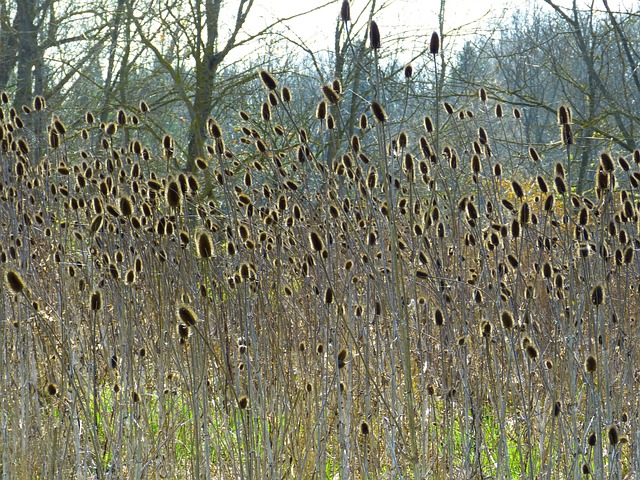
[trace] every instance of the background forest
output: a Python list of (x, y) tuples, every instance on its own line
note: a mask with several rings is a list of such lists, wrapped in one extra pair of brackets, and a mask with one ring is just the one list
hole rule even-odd
[[(4, 478), (637, 478), (640, 470), (639, 265), (638, 261), (640, 52), (638, 8), (625, 11), (607, 1), (563, 5), (546, 0), (458, 26), (449, 18), (446, 0), (422, 32), (378, 29), (389, 7), (374, 2), (328, 2), (264, 26), (251, 20), (259, 7), (253, 0), (115, 1), (0, 0), (0, 435), (0, 472)], [(323, 7), (335, 10), (332, 38), (318, 48), (288, 28), (288, 21), (316, 16)]]

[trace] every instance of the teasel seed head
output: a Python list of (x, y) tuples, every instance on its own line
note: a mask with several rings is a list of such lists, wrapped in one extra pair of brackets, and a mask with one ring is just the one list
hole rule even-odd
[(370, 431), (369, 425), (366, 421), (362, 421), (360, 427), (361, 434), (365, 436), (369, 435)]
[(327, 105), (325, 100), (321, 100), (317, 105), (315, 115), (318, 120), (322, 121), (326, 119), (327, 111)]
[(25, 288), (25, 284), (20, 273), (12, 269), (8, 269), (5, 273), (5, 282), (8, 287), (15, 293), (19, 293), (23, 292)]
[(267, 122), (271, 120), (271, 111), (270, 104), (267, 102), (263, 102), (262, 105), (261, 112), (261, 116), (263, 120), (263, 121)]
[(243, 396), (238, 399), (238, 406), (241, 410), (245, 410), (248, 406), (248, 398), (245, 396)]
[(100, 290), (95, 290), (91, 293), (90, 300), (90, 309), (93, 311), (97, 311), (101, 310), (102, 306), (102, 294)]
[(196, 314), (194, 310), (186, 304), (182, 303), (177, 306), (176, 311), (176, 315), (179, 320), (183, 323), (188, 326), (193, 326), (197, 323), (198, 319)]
[(411, 79), (413, 74), (413, 68), (411, 64), (407, 64), (404, 68), (404, 76), (407, 81)]
[(207, 259), (211, 257), (213, 253), (213, 243), (210, 234), (206, 231), (202, 230), (197, 235), (196, 247), (197, 255), (201, 258)]
[(334, 90), (334, 88), (330, 85), (326, 84), (322, 86), (322, 91), (324, 96), (329, 103), (333, 105), (337, 105), (340, 101), (340, 97), (338, 93)]
[(600, 156), (600, 163), (602, 167), (602, 169), (606, 172), (612, 172), (615, 168), (615, 166), (612, 158), (609, 152), (603, 152)]
[(593, 373), (596, 371), (597, 367), (597, 361), (595, 357), (596, 356), (590, 355), (586, 358), (585, 362), (584, 367), (585, 365), (585, 371), (588, 373)]
[(558, 194), (563, 195), (567, 193), (567, 187), (564, 178), (560, 176), (555, 176), (554, 181), (555, 188)]
[(350, 5), (348, 0), (343, 0), (341, 7), (341, 13), (340, 11), (341, 19), (342, 21), (346, 23), (351, 21), (350, 10)]
[(343, 368), (346, 364), (347, 350), (345, 349), (341, 349), (338, 354), (338, 367), (339, 369)]
[(562, 105), (558, 108), (557, 113), (557, 120), (559, 125), (563, 125), (572, 123), (570, 108), (564, 105)]
[(563, 124), (561, 127), (561, 131), (562, 141), (563, 145), (572, 145), (575, 143), (574, 138), (573, 132), (571, 124)]
[(591, 291), (591, 302), (596, 306), (600, 306), (604, 301), (605, 296), (603, 286), (599, 284), (593, 287)]
[(507, 330), (513, 329), (514, 323), (513, 313), (507, 310), (503, 310), (501, 314), (501, 322), (503, 327)]
[(558, 401), (557, 401), (554, 403), (553, 414), (554, 417), (558, 417), (560, 415), (561, 411), (561, 403)]
[(434, 313), (434, 322), (436, 326), (442, 326), (444, 323), (444, 317), (443, 313), (440, 309), (436, 309)]
[(525, 349), (528, 358), (533, 361), (537, 360), (538, 356), (538, 352), (537, 348), (533, 345), (532, 344), (528, 344)]
[(374, 117), (378, 123), (384, 124), (387, 120), (388, 118), (386, 113), (384, 109), (381, 104), (374, 100), (371, 104), (371, 110)]
[(311, 231), (309, 234), (309, 242), (313, 251), (317, 252), (321, 252), (324, 248), (324, 243), (320, 235), (320, 234), (315, 231)]
[(179, 336), (179, 338), (183, 340), (188, 338), (190, 335), (190, 330), (189, 326), (182, 323), (178, 323), (177, 328), (177, 332)]
[(331, 287), (327, 287), (325, 291), (324, 300), (324, 304), (328, 305), (332, 304), (334, 300), (334, 293), (332, 288)]
[(259, 76), (261, 81), (267, 90), (271, 91), (276, 89), (277, 87), (277, 83), (275, 79), (270, 73), (265, 70), (260, 70), (259, 72)]
[(433, 32), (430, 39), (429, 48), (430, 53), (435, 56), (439, 53), (440, 44), (440, 40), (439, 36), (437, 32)]
[(524, 192), (522, 187), (519, 182), (515, 181), (517, 180), (512, 180), (512, 182), (511, 186), (515, 196), (520, 199), (524, 197)]
[(619, 441), (619, 435), (617, 427), (613, 425), (609, 428), (608, 433), (608, 437), (610, 445), (614, 446), (618, 445)]
[(54, 383), (49, 383), (46, 388), (47, 394), (50, 396), (56, 396), (58, 389), (56, 384)]
[(369, 35), (371, 48), (374, 50), (381, 48), (381, 38), (379, 29), (377, 24), (373, 19), (370, 23)]

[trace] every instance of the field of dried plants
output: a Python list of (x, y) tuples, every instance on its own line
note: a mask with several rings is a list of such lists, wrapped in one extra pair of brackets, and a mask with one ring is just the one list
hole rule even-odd
[[(0, 129), (0, 256), (3, 280), (0, 287), (0, 462), (3, 478), (201, 478), (252, 479), (367, 478), (498, 479), (635, 478), (640, 470), (638, 281), (640, 150), (624, 158), (606, 151), (593, 160), (595, 175), (588, 193), (578, 196), (571, 187), (572, 121), (570, 108), (558, 106), (558, 146), (567, 161), (550, 161), (538, 147), (502, 138), (499, 156), (493, 146), (506, 125), (517, 131), (521, 112), (499, 105), (484, 88), (467, 108), (433, 99), (420, 126), (386, 114), (385, 88), (377, 76), (370, 108), (352, 121), (340, 111), (346, 88), (338, 81), (318, 87), (318, 107), (304, 128), (291, 113), (296, 94), (263, 69), (254, 80), (262, 83), (264, 102), (258, 111), (238, 112), (235, 132), (225, 132), (214, 118), (207, 123), (207, 154), (188, 172), (171, 135), (146, 145), (139, 137), (140, 126), (155, 116), (143, 101), (137, 111), (114, 111), (112, 122), (100, 123), (92, 117), (59, 119), (40, 96), (18, 112), (3, 93)], [(435, 34), (430, 45), (435, 61), (439, 41)], [(25, 124), (44, 124), (38, 136)]]

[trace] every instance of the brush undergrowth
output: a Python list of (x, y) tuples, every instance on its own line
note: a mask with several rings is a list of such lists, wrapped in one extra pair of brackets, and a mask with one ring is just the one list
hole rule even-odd
[[(638, 196), (640, 151), (615, 161), (607, 151), (594, 161), (594, 188), (585, 195), (574, 194), (570, 172), (573, 145), (570, 111), (560, 107), (561, 145), (545, 154), (501, 134), (518, 128), (519, 117), (496, 117), (485, 94), (458, 109), (433, 94), (438, 114), (417, 126), (388, 112), (402, 112), (402, 103), (385, 105), (386, 92), (373, 51), (371, 105), (351, 126), (341, 110), (345, 90), (339, 81), (322, 87), (315, 116), (299, 121), (291, 113), (295, 96), (264, 71), (259, 74), (266, 91), (261, 111), (242, 114), (237, 134), (223, 132), (213, 118), (208, 125), (207, 157), (196, 160), (198, 171), (183, 171), (171, 136), (154, 146), (139, 141), (141, 124), (154, 112), (118, 112), (110, 124), (97, 124), (90, 114), (72, 132), (38, 100), (30, 111), (16, 112), (4, 100), (0, 144), (0, 255), (3, 266), (0, 342), (1, 472), (6, 478), (472, 478), (620, 478), (638, 473), (638, 247)], [(49, 121), (48, 138), (35, 138), (27, 125), (35, 117)], [(45, 156), (35, 162), (35, 148)]]

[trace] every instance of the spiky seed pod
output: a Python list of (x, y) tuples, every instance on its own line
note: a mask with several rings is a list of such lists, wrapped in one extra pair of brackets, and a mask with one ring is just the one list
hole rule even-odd
[(522, 115), (520, 110), (518, 108), (514, 108), (512, 114), (513, 112), (513, 116), (516, 120), (520, 120)]
[(503, 310), (501, 314), (501, 322), (504, 329), (509, 330), (514, 327), (514, 320), (513, 315), (510, 311), (506, 310)]
[(553, 408), (553, 416), (556, 417), (560, 415), (561, 411), (561, 403), (558, 401), (556, 401)]
[(444, 317), (443, 313), (440, 309), (436, 309), (434, 313), (434, 322), (436, 326), (442, 326), (444, 323)]
[(362, 421), (360, 426), (360, 430), (361, 434), (365, 436), (369, 435), (370, 431), (370, 429), (368, 424), (366, 421)]
[(119, 109), (117, 113), (116, 118), (118, 125), (124, 126), (127, 122), (127, 117), (125, 112), (123, 111), (125, 110)]
[(51, 149), (57, 149), (60, 145), (60, 139), (59, 135), (56, 130), (50, 128), (48, 131), (48, 142)]
[(381, 37), (378, 25), (373, 19), (370, 23), (369, 35), (371, 48), (374, 50), (381, 48)]
[(502, 118), (503, 116), (503, 112), (502, 105), (498, 103), (495, 107), (495, 116), (498, 118)]
[(366, 183), (367, 187), (371, 190), (375, 188), (377, 184), (378, 180), (378, 174), (377, 169), (376, 167), (372, 165), (369, 169), (366, 179)]
[(198, 256), (205, 259), (211, 257), (213, 252), (213, 245), (212, 240), (210, 234), (206, 231), (200, 231), (197, 236), (196, 249)]
[(614, 446), (618, 445), (619, 441), (619, 435), (617, 427), (613, 425), (609, 428), (608, 433), (608, 437), (610, 445)]
[(33, 106), (34, 110), (38, 111), (38, 112), (43, 110), (46, 109), (46, 103), (45, 98), (39, 95), (36, 95), (33, 100)]
[(5, 282), (8, 287), (15, 293), (21, 293), (25, 288), (25, 284), (20, 273), (12, 269), (8, 269), (5, 274)]
[(340, 100), (340, 96), (339, 95), (334, 89), (331, 85), (326, 84), (322, 86), (322, 92), (324, 96), (330, 104), (334, 105), (338, 104)]
[(579, 216), (578, 221), (579, 225), (584, 226), (589, 222), (589, 211), (586, 207), (582, 207), (579, 213)]
[(600, 163), (602, 167), (602, 169), (606, 172), (611, 172), (614, 170), (615, 166), (612, 158), (609, 152), (603, 152), (600, 156)]
[(537, 151), (534, 147), (530, 146), (528, 150), (529, 155), (532, 161), (536, 162), (534, 163), (539, 163), (540, 161), (540, 157)]
[(245, 396), (243, 396), (238, 399), (238, 406), (240, 410), (245, 410), (248, 406), (248, 398)]
[(90, 225), (90, 231), (93, 235), (94, 234), (99, 231), (102, 227), (103, 225), (104, 219), (103, 215), (99, 214), (93, 218), (93, 219)]
[(488, 142), (488, 136), (486, 131), (483, 127), (479, 127), (478, 132), (478, 140), (481, 145), (486, 145)]
[(404, 76), (406, 80), (410, 80), (412, 78), (413, 72), (413, 68), (411, 64), (407, 64), (404, 68)]
[(518, 181), (514, 180), (513, 180), (511, 184), (513, 192), (516, 197), (520, 199), (524, 197), (524, 192), (522, 187)]
[(471, 169), (474, 174), (478, 174), (480, 172), (481, 168), (481, 162), (480, 157), (478, 154), (474, 154), (471, 158)]
[(309, 234), (309, 242), (311, 247), (313, 251), (317, 252), (321, 252), (324, 248), (324, 243), (320, 235), (315, 231), (311, 231)]
[(381, 104), (376, 101), (373, 101), (370, 107), (373, 115), (377, 122), (380, 123), (384, 124), (387, 120), (388, 118), (386, 113), (384, 109)]
[(554, 177), (554, 182), (555, 188), (558, 194), (563, 195), (567, 193), (567, 187), (563, 177), (559, 176)]
[(448, 102), (447, 101), (443, 102), (443, 108), (445, 112), (449, 115), (451, 115), (454, 113), (454, 109), (452, 105)]
[(605, 172), (601, 170), (596, 174), (596, 184), (597, 188), (601, 190), (605, 190), (609, 189), (610, 185), (610, 175)]
[(592, 355), (589, 355), (586, 359), (584, 364), (585, 370), (588, 373), (593, 373), (596, 371), (597, 367), (597, 362), (596, 358)]
[(440, 43), (440, 41), (439, 36), (437, 32), (433, 32), (430, 39), (429, 48), (430, 53), (435, 56), (439, 53)]
[(177, 306), (176, 311), (176, 315), (179, 321), (190, 327), (195, 325), (198, 319), (196, 314), (194, 310), (189, 306), (183, 303)]
[(491, 336), (492, 326), (490, 322), (486, 320), (484, 320), (481, 324), (480, 330), (481, 332), (482, 337), (486, 338), (490, 338)]
[(571, 113), (569, 107), (565, 106), (566, 105), (562, 105), (558, 108), (557, 113), (557, 120), (559, 125), (570, 124), (572, 120), (571, 117)]
[(341, 13), (340, 11), (341, 19), (342, 21), (346, 23), (351, 21), (350, 12), (350, 5), (348, 0), (343, 0), (341, 7)]
[(538, 356), (538, 351), (536, 347), (530, 344), (528, 345), (527, 345), (525, 350), (528, 358), (533, 361), (537, 360)]
[(90, 309), (93, 311), (97, 311), (101, 310), (102, 306), (102, 294), (100, 290), (95, 290), (91, 293), (90, 300)]
[(182, 323), (177, 324), (177, 332), (181, 340), (187, 339), (190, 335), (190, 330), (189, 326)]
[(332, 304), (334, 300), (334, 293), (332, 288), (331, 287), (327, 287), (326, 291), (325, 289), (324, 302), (327, 306), (328, 305)]
[(321, 121), (326, 119), (327, 112), (327, 105), (326, 101), (322, 100), (317, 104), (315, 115), (317, 119)]
[(433, 133), (434, 131), (434, 125), (430, 117), (429, 116), (425, 116), (423, 120), (423, 125), (427, 133)]
[(574, 142), (574, 137), (572, 128), (571, 124), (563, 124), (561, 127), (561, 133), (562, 141), (563, 145), (572, 145), (576, 142)]
[(54, 383), (49, 383), (46, 388), (46, 391), (49, 396), (56, 396), (58, 389), (57, 390), (57, 385)]
[(530, 223), (531, 221), (531, 211), (528, 203), (524, 202), (521, 206), (519, 214), (519, 220), (522, 225), (526, 225)]
[(618, 160), (618, 162), (623, 171), (628, 172), (630, 169), (630, 165), (628, 161), (623, 157), (619, 157)]
[(341, 349), (338, 354), (338, 367), (339, 369), (343, 368), (346, 364), (347, 350), (345, 349)]
[(209, 117), (207, 120), (207, 131), (210, 137), (213, 138), (221, 138), (222, 136), (222, 131), (219, 125), (213, 118)]
[(265, 70), (260, 70), (259, 72), (259, 76), (261, 81), (267, 90), (271, 91), (276, 89), (277, 87), (277, 83), (275, 79), (270, 73)]
[(267, 102), (263, 102), (262, 105), (261, 112), (261, 116), (263, 120), (263, 121), (267, 122), (271, 120), (271, 111), (270, 104)]
[(182, 201), (182, 190), (179, 184), (176, 180), (171, 180), (166, 188), (165, 195), (166, 201), (170, 208), (175, 209), (179, 209)]
[(604, 290), (602, 286), (598, 284), (593, 287), (591, 291), (591, 296), (590, 294), (591, 302), (596, 306), (601, 306), (604, 301)]

